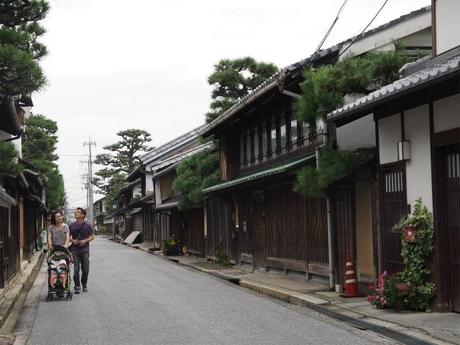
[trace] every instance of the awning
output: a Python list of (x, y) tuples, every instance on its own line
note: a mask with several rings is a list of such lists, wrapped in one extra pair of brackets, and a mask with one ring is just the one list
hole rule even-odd
[[(460, 74), (460, 47), (458, 47), (451, 52), (445, 53), (447, 56), (440, 55), (426, 62), (428, 66), (406, 77), (397, 80), (357, 100), (331, 112), (327, 116), (327, 121), (333, 122), (338, 126), (348, 123), (373, 112), (375, 108), (394, 101), (398, 98), (439, 84), (449, 79), (459, 78)], [(451, 56), (453, 53), (457, 53), (457, 55)]]
[(218, 184), (203, 190), (204, 193), (209, 193), (221, 190), (226, 189), (240, 185), (260, 179), (267, 177), (273, 176), (296, 168), (302, 165), (311, 159), (315, 158), (315, 154), (290, 162), (276, 167), (261, 171), (248, 175), (229, 181)]
[(178, 208), (178, 206), (183, 197), (182, 195), (176, 195), (172, 197), (163, 201), (162, 204), (159, 205), (155, 207), (155, 210), (161, 211), (162, 210), (167, 210), (171, 209)]
[(138, 213), (142, 211), (142, 208), (140, 207), (138, 208), (134, 208), (130, 210), (125, 212), (125, 215), (133, 215)]

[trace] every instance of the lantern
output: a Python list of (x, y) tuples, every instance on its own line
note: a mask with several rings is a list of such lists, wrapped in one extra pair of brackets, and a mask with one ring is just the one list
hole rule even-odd
[(403, 229), (404, 240), (407, 242), (415, 242), (416, 238), (416, 228), (412, 226), (408, 226)]

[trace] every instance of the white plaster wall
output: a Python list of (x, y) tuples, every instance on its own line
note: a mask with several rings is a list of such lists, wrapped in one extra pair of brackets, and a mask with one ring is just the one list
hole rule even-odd
[(436, 53), (439, 54), (452, 48), (460, 45), (460, 26), (458, 22), (458, 17), (460, 13), (460, 1), (456, 0), (436, 0), (435, 4), (436, 6)]
[(376, 50), (380, 50), (380, 48), (387, 45), (395, 40), (405, 37), (428, 28), (431, 26), (431, 13), (429, 10), (428, 12), (397, 24), (387, 29), (357, 41), (348, 49), (346, 53), (341, 56), (341, 59), (357, 56), (369, 51)]
[(152, 178), (153, 178), (153, 173), (146, 172), (145, 175), (145, 186), (146, 194), (149, 194), (153, 192), (154, 190), (154, 186)]
[(156, 179), (155, 182), (155, 201), (156, 205), (160, 205), (161, 203), (161, 192), (160, 179)]
[(433, 107), (433, 112), (434, 132), (436, 133), (451, 129), (460, 127), (460, 94), (458, 94), (453, 96), (434, 102)]
[(432, 185), (431, 164), (430, 139), (429, 108), (427, 104), (419, 107), (409, 110), (404, 113), (405, 133), (406, 140), (410, 140), (410, 160), (406, 162), (407, 202), (412, 205), (411, 210), (413, 210), (413, 206), (416, 200), (421, 197), (424, 204), (432, 212)]
[(376, 146), (375, 139), (375, 125), (372, 114), (368, 115), (341, 127), (337, 128), (336, 137), (337, 135), (337, 144), (340, 149), (354, 150), (360, 148), (372, 148)]
[(378, 125), (379, 141), (379, 150), (380, 164), (384, 164), (393, 162), (397, 161), (397, 142), (401, 140), (401, 121), (400, 114), (396, 114), (378, 121)]

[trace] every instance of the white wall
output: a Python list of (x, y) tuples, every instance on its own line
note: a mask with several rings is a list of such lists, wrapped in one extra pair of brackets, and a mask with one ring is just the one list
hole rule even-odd
[(158, 177), (155, 181), (155, 201), (156, 205), (160, 205), (162, 200), (161, 195), (161, 189), (160, 180)]
[(147, 172), (145, 174), (145, 185), (146, 195), (151, 193), (154, 191), (154, 187), (152, 177), (153, 179), (153, 173)]
[(458, 22), (458, 17), (460, 13), (460, 1), (456, 0), (435, 0), (436, 10), (436, 53), (439, 54), (452, 48), (460, 45), (460, 26)]
[(434, 102), (433, 106), (434, 120), (433, 118), (434, 126), (434, 132), (436, 133), (451, 129), (460, 127), (460, 94), (458, 94), (453, 96)]
[(396, 114), (378, 121), (378, 125), (379, 141), (379, 150), (380, 164), (384, 164), (398, 161), (397, 160), (397, 142), (401, 140), (401, 119), (400, 114)]
[(337, 128), (336, 137), (337, 135), (337, 144), (340, 149), (352, 150), (360, 148), (372, 148), (376, 146), (375, 137), (375, 125), (372, 113), (366, 116), (341, 127)]
[[(348, 49), (346, 53), (341, 56), (341, 59), (360, 55), (366, 52), (374, 50), (381, 50), (392, 49), (392, 42), (401, 38), (414, 34), (431, 26), (431, 13), (429, 10), (428, 12), (397, 24), (387, 29), (357, 41)], [(427, 43), (431, 45), (431, 40)]]
[(424, 204), (432, 212), (432, 185), (430, 139), (429, 110), (428, 104), (409, 110), (404, 113), (405, 133), (406, 140), (410, 140), (410, 160), (406, 162), (407, 202), (412, 205), (411, 210), (416, 200), (421, 197)]

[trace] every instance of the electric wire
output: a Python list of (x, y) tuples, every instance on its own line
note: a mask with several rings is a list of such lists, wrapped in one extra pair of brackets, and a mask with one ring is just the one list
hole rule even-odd
[(327, 31), (325, 35), (319, 44), (314, 54), (316, 54), (321, 48), (327, 38), (335, 25), (337, 22), (339, 18), (340, 14), (345, 6), (348, 0), (345, 0), (342, 4), (334, 20), (331, 25)]
[(371, 20), (358, 35), (354, 37), (348, 46), (341, 52), (340, 52), (338, 57), (342, 56), (353, 44), (356, 40), (362, 36), (362, 35), (373, 22), (383, 9), (385, 7), (389, 0), (385, 0), (382, 5), (374, 16)]

